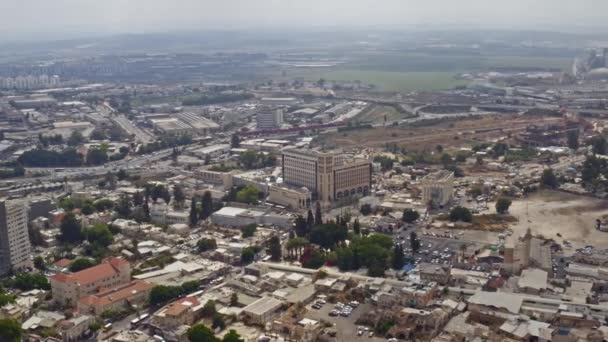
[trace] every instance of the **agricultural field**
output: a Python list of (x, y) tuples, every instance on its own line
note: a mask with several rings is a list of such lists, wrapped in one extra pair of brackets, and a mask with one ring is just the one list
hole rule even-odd
[(317, 80), (321, 78), (328, 80), (343, 81), (360, 81), (367, 84), (372, 84), (382, 91), (410, 92), (415, 91), (429, 91), (450, 89), (460, 86), (465, 86), (469, 83), (464, 80), (457, 79), (457, 73), (449, 72), (401, 72), (370, 70), (342, 69), (344, 70), (330, 70), (324, 71), (320, 70), (313, 72), (307, 73), (305, 77), (310, 80)]

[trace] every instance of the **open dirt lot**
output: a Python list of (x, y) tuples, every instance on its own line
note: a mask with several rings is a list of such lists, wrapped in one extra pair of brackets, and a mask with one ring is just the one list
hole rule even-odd
[(431, 124), (418, 123), (419, 127), (382, 127), (357, 131), (330, 133), (319, 137), (317, 144), (336, 147), (352, 147), (357, 146), (380, 147), (388, 143), (402, 146), (410, 150), (430, 150), (440, 144), (444, 146), (457, 147), (471, 144), (474, 140), (485, 141), (505, 136), (509, 133), (513, 134), (522, 131), (529, 125), (553, 122), (561, 120), (561, 118), (518, 116), (520, 115), (503, 114), (495, 116), (455, 120), (445, 120)]
[[(559, 242), (566, 240), (572, 241), (575, 248), (589, 244), (596, 246), (608, 246), (608, 233), (602, 232), (595, 229), (595, 223), (596, 219), (608, 213), (608, 201), (604, 200), (554, 191), (542, 191), (524, 199), (514, 201), (510, 209), (511, 214), (520, 220), (511, 226), (514, 238), (524, 234), (529, 226), (533, 235), (540, 234), (547, 238), (552, 238)], [(557, 237), (558, 232), (563, 238)]]

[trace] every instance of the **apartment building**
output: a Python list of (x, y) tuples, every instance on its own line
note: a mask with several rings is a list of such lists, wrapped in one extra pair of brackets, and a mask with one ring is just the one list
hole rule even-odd
[(0, 275), (6, 274), (11, 270), (17, 270), (33, 266), (30, 258), (31, 254), (31, 247), (28, 232), (28, 207), (25, 200), (0, 200)]
[(131, 267), (128, 261), (121, 258), (114, 257), (110, 257), (103, 260), (100, 264), (80, 271), (75, 273), (58, 273), (49, 277), (50, 284), (52, 289), (53, 301), (63, 305), (76, 306), (79, 299), (87, 295), (94, 294), (101, 289), (113, 288), (130, 282), (131, 274)]
[(312, 150), (293, 149), (282, 152), (282, 173), (285, 184), (292, 186), (308, 188), (312, 193), (313, 200), (318, 200), (326, 204), (345, 198), (356, 196), (365, 196), (370, 192), (372, 171), (370, 161), (366, 159), (356, 159), (346, 160), (342, 154), (335, 152), (321, 152)]
[(274, 109), (270, 107), (262, 107), (257, 111), (256, 116), (256, 126), (258, 130), (265, 129), (273, 129), (280, 128), (283, 122), (283, 109), (280, 108)]
[(454, 173), (446, 170), (442, 170), (430, 174), (424, 177), (421, 182), (422, 190), (422, 199), (423, 203), (435, 207), (440, 207), (446, 205), (452, 198)]

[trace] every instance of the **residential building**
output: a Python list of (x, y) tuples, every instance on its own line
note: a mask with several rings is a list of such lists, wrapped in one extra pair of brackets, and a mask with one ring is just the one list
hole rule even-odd
[(49, 277), (54, 302), (64, 305), (72, 306), (76, 306), (79, 299), (87, 295), (97, 293), (99, 289), (108, 288), (112, 288), (124, 284), (129, 283), (131, 276), (131, 267), (128, 261), (121, 258), (110, 257), (105, 259), (98, 265), (73, 273), (58, 273)]
[(281, 108), (262, 107), (257, 111), (256, 116), (256, 126), (258, 130), (269, 129), (273, 129), (280, 128), (283, 122), (283, 109)]
[(17, 270), (26, 268), (32, 266), (31, 259), (31, 248), (28, 231), (28, 208), (27, 203), (23, 200), (0, 200), (0, 275), (5, 274), (11, 270)]
[(155, 313), (152, 317), (152, 324), (161, 328), (175, 328), (181, 325), (192, 325), (195, 321), (197, 317), (196, 315), (199, 310), (203, 307), (197, 298), (191, 296), (180, 299), (165, 306)]
[(440, 171), (430, 174), (424, 177), (421, 182), (422, 192), (422, 202), (426, 205), (430, 205), (434, 207), (441, 207), (447, 204), (452, 198), (454, 173), (446, 170), (440, 170)]
[(79, 312), (84, 313), (98, 315), (107, 310), (117, 310), (128, 306), (134, 306), (143, 303), (148, 299), (150, 291), (154, 285), (145, 281), (140, 280), (136, 280), (130, 283), (117, 286), (112, 288), (101, 290), (97, 293), (85, 296), (79, 299), (77, 306)]
[(82, 341), (81, 337), (89, 330), (89, 325), (95, 321), (95, 317), (90, 315), (80, 315), (75, 317), (59, 322), (58, 326), (61, 337), (63, 342), (71, 342)]
[(296, 149), (291, 149), (283, 151), (282, 158), (282, 173), (285, 184), (297, 187), (304, 187), (311, 191), (313, 200), (318, 200), (326, 204), (351, 197), (368, 195), (370, 190), (372, 170), (370, 161), (366, 159), (358, 159), (346, 160), (342, 154), (334, 152), (321, 152), (312, 150)]
[(434, 282), (438, 283), (442, 285), (446, 285), (450, 278), (450, 267), (444, 265), (427, 263), (422, 263), (418, 265), (421, 280), (428, 282)]

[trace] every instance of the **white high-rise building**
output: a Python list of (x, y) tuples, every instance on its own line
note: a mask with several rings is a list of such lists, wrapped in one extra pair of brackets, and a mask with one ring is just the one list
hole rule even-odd
[(31, 254), (31, 248), (28, 231), (28, 209), (27, 202), (23, 200), (10, 200), (0, 199), (0, 274), (5, 274), (11, 270), (17, 270), (33, 266), (30, 258)]
[(270, 107), (262, 107), (256, 114), (257, 129), (273, 129), (280, 128), (283, 123), (283, 109), (280, 108), (274, 109)]

